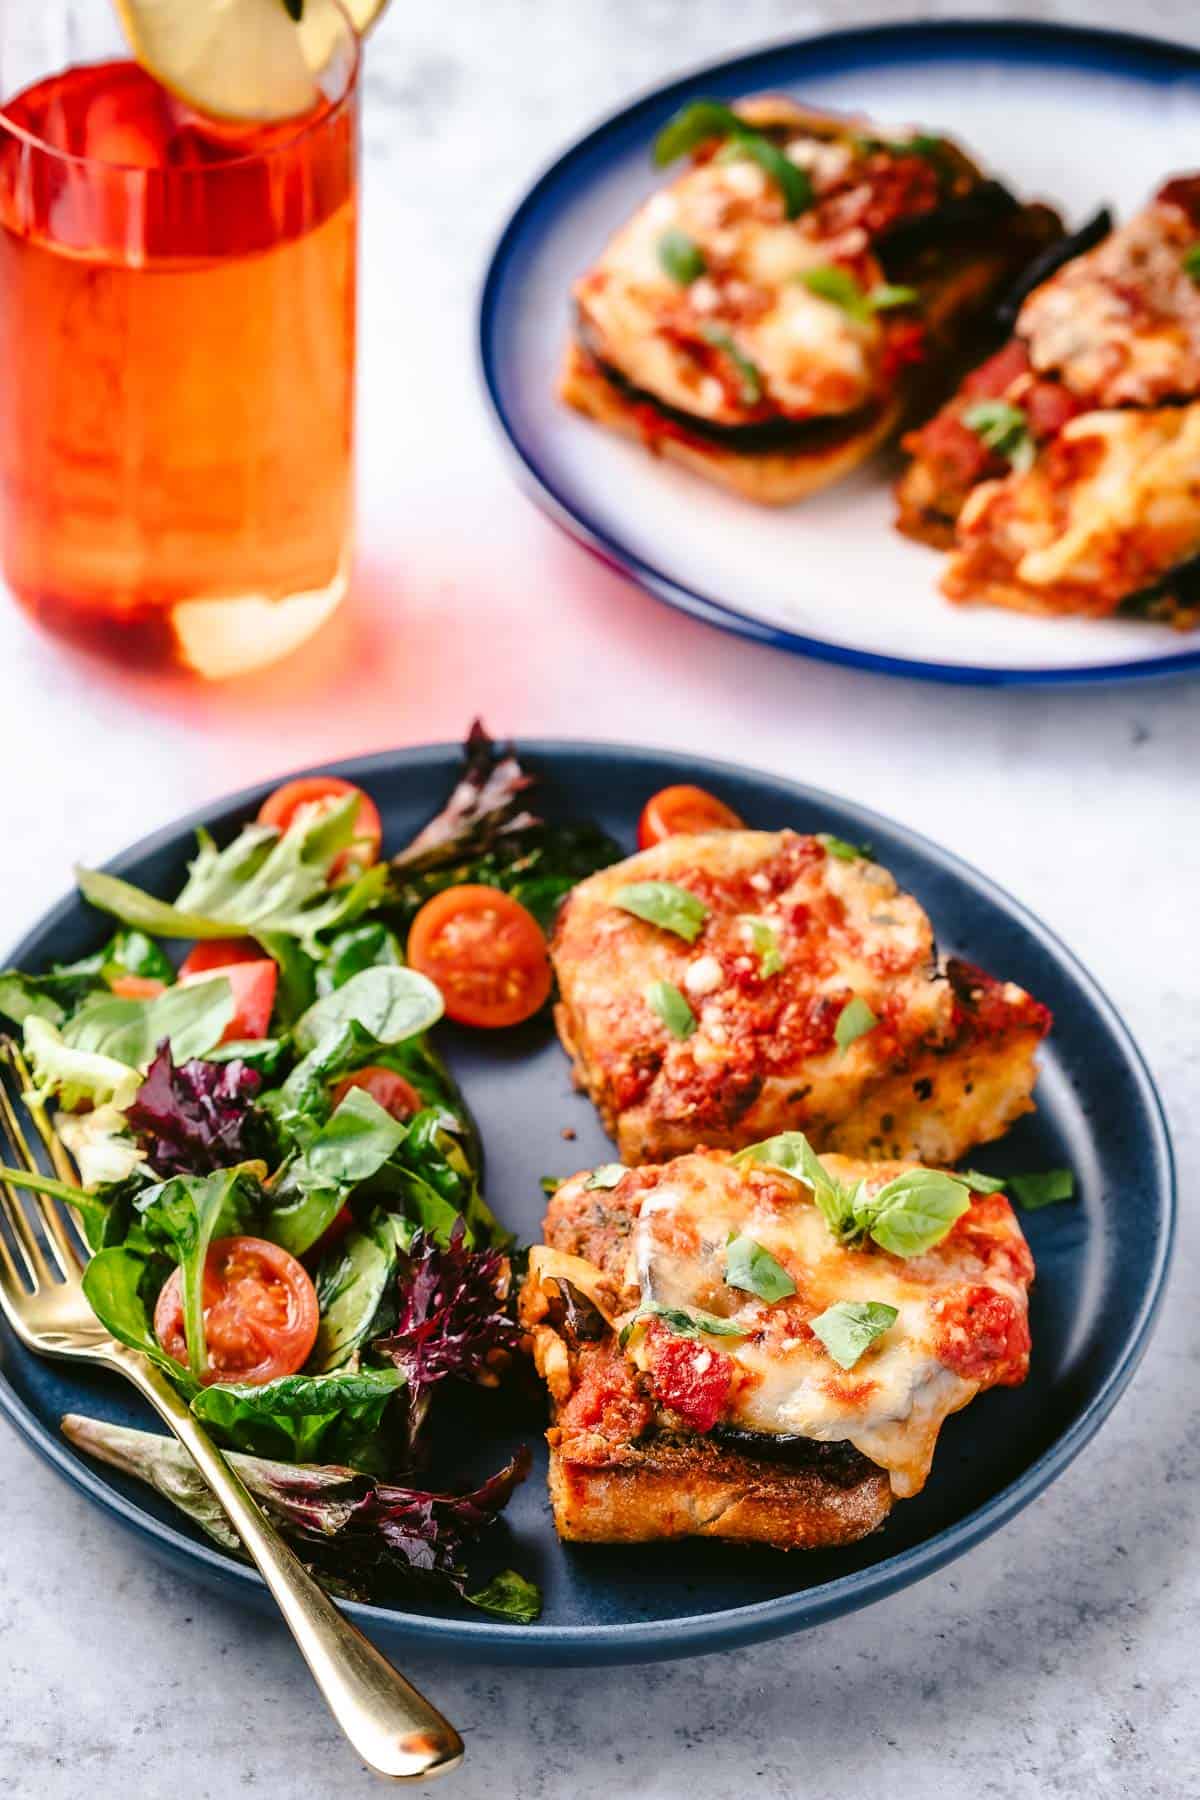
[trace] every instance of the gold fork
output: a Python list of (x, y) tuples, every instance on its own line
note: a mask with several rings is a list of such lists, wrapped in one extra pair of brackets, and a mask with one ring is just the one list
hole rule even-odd
[[(10, 1242), (0, 1228), (0, 1308), (23, 1345), (38, 1355), (100, 1364), (120, 1372), (142, 1393), (193, 1458), (270, 1590), (333, 1715), (361, 1758), (378, 1774), (394, 1780), (428, 1780), (457, 1768), (463, 1756), (463, 1741), (445, 1718), (411, 1686), (333, 1603), (263, 1515), (242, 1482), (166, 1378), (146, 1357), (114, 1340), (97, 1320), (82, 1291), (83, 1263), (68, 1225), (53, 1198), (32, 1192), (26, 1206), (14, 1183), (0, 1181), (0, 1218), (9, 1230)], [(13, 1075), (19, 1080), (23, 1103), (60, 1181), (79, 1186), (74, 1167), (43, 1106), (25, 1096), (32, 1084), (21, 1051), (9, 1039), (0, 1044), (0, 1152), (7, 1137), (13, 1153), (3, 1157), (14, 1169), (40, 1174), (8, 1085)]]

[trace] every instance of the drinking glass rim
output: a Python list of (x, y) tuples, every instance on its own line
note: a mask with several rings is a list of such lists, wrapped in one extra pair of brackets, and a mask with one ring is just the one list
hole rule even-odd
[[(99, 157), (63, 150), (16, 122), (7, 111), (7, 102), (0, 99), (0, 134), (6, 132), (56, 161), (80, 167), (106, 169), (125, 175), (172, 177), (177, 176), (214, 175), (256, 163), (269, 162), (278, 155), (293, 149), (311, 134), (326, 127), (340, 117), (356, 94), (362, 67), (362, 40), (342, 0), (330, 0), (345, 22), (351, 44), (350, 65), (343, 91), (329, 108), (266, 148), (232, 156), (219, 163), (191, 168), (148, 167), (142, 165), (111, 162)], [(248, 128), (269, 129), (272, 125), (283, 126), (287, 121), (249, 121), (243, 121)], [(74, 67), (103, 67), (103, 62), (68, 65)], [(236, 124), (242, 121), (227, 120), (219, 123)], [(157, 82), (164, 92), (170, 92), (162, 83)], [(137, 63), (131, 53), (129, 61)]]

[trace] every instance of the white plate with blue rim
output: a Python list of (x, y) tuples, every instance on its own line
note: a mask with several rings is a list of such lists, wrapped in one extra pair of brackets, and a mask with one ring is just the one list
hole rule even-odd
[(660, 178), (650, 164), (651, 143), (667, 118), (690, 97), (736, 98), (760, 90), (782, 91), (814, 104), (954, 134), (1019, 193), (1052, 201), (1075, 228), (1105, 203), (1125, 218), (1168, 176), (1200, 164), (1200, 51), (1130, 34), (1042, 24), (959, 21), (839, 31), (765, 49), (696, 72), (637, 100), (578, 140), (536, 182), (505, 227), (489, 267), (481, 301), (480, 348), (486, 390), (526, 492), (570, 535), (654, 596), (716, 626), (791, 651), (887, 673), (977, 685), (1112, 682), (1200, 668), (1200, 636), (1141, 619), (1038, 618), (994, 608), (953, 606), (938, 593), (943, 555), (896, 534), (891, 489), (900, 461), (885, 453), (839, 484), (790, 509), (762, 509), (723, 492), (569, 412), (555, 397), (557, 369), (568, 330), (570, 286)]

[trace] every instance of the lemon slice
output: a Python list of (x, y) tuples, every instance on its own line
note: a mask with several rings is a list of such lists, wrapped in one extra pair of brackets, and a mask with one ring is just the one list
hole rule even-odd
[[(345, 18), (335, 0), (305, 0), (302, 25), (298, 26), (281, 0), (115, 0), (123, 28), (137, 63), (186, 105), (218, 119), (265, 122), (287, 119), (309, 111), (321, 98), (319, 75), (348, 35)], [(369, 22), (382, 10), (384, 0), (357, 0), (350, 10)]]

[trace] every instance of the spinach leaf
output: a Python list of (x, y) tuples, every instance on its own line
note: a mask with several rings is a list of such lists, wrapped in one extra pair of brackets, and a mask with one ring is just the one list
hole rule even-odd
[(63, 1042), (74, 1049), (110, 1057), (133, 1068), (146, 1070), (162, 1040), (169, 1040), (174, 1059), (180, 1063), (203, 1055), (216, 1046), (234, 1014), (234, 998), (228, 978), (215, 974), (211, 979), (169, 988), (154, 999), (137, 999), (98, 995), (86, 1001), (62, 1029)]
[(169, 1253), (181, 1269), (184, 1329), (187, 1342), (190, 1373), (199, 1381), (208, 1369), (204, 1319), (203, 1280), (209, 1245), (214, 1239), (243, 1233), (257, 1210), (258, 1194), (252, 1191), (245, 1168), (221, 1169), (206, 1176), (179, 1175), (145, 1190), (133, 1203), (142, 1230), (151, 1244)]
[(100, 871), (76, 870), (83, 897), (126, 924), (161, 937), (209, 938), (270, 932), (296, 937), (310, 954), (319, 955), (318, 934), (349, 922), (378, 901), (387, 885), (387, 869), (379, 864), (347, 884), (330, 889), (329, 876), (335, 862), (353, 843), (359, 796), (352, 794), (326, 812), (305, 818), (303, 810), (285, 833), (258, 823), (247, 825), (232, 843), (220, 851), (207, 831), (197, 832), (198, 848), (188, 880), (174, 904), (164, 902), (125, 881)]
[(710, 912), (705, 903), (687, 889), (671, 882), (650, 880), (625, 885), (615, 892), (612, 903), (618, 908), (662, 929), (672, 932), (690, 944), (699, 938)]
[(266, 1080), (277, 1076), (289, 1057), (291, 1046), (288, 1038), (273, 1038), (229, 1040), (215, 1046), (205, 1054), (205, 1060), (214, 1064), (242, 1063)]
[(238, 1450), (302, 1463), (319, 1457), (362, 1469), (377, 1465), (381, 1454), (379, 1438), (387, 1405), (404, 1384), (398, 1370), (391, 1368), (312, 1375), (294, 1375), (257, 1385), (215, 1383), (196, 1392), (191, 1401), (192, 1411), (222, 1440)]
[(321, 1237), (355, 1187), (375, 1176), (408, 1136), (408, 1128), (391, 1117), (362, 1089), (352, 1089), (326, 1123), (310, 1138), (307, 1147), (286, 1164), (271, 1193), (270, 1208), (264, 1228), (272, 1240), (299, 1257)]
[(413, 1228), (398, 1214), (377, 1209), (362, 1225), (354, 1229), (322, 1259), (314, 1278), (320, 1310), (320, 1328), (308, 1366), (309, 1372), (324, 1373), (341, 1368), (353, 1358), (370, 1338), (381, 1334), (385, 1327), (380, 1310), (394, 1286), (400, 1257), (412, 1244)]
[(107, 990), (109, 983), (121, 974), (130, 973), (171, 984), (175, 979), (173, 967), (159, 947), (144, 933), (123, 929), (117, 931), (102, 949), (72, 964), (56, 964), (47, 974), (29, 975), (17, 970), (0, 971), (0, 1013), (19, 1024), (32, 1013), (59, 1026), (90, 993)]
[(162, 1350), (152, 1326), (154, 1304), (171, 1265), (164, 1257), (144, 1255), (127, 1246), (102, 1247), (88, 1262), (82, 1280), (84, 1294), (100, 1322), (116, 1340), (140, 1352), (158, 1365), (189, 1400), (198, 1385), (191, 1374)]
[(352, 927), (336, 934), (329, 942), (324, 960), (318, 967), (316, 977), (316, 993), (324, 996), (345, 985), (351, 978), (367, 969), (382, 966), (402, 968), (405, 961), (398, 938), (386, 925), (376, 921)]
[(318, 946), (311, 953), (293, 937), (278, 931), (259, 931), (255, 936), (263, 949), (276, 963), (279, 971), (274, 1008), (274, 1014), (281, 1028), (290, 1029), (298, 1018), (312, 1005), (317, 996)]
[(728, 1285), (772, 1303), (795, 1294), (797, 1290), (795, 1282), (788, 1272), (765, 1247), (746, 1235), (731, 1237), (726, 1251), (725, 1280)]
[(389, 1044), (420, 1035), (441, 1018), (444, 1007), (439, 989), (424, 976), (411, 969), (384, 966), (366, 969), (350, 977), (345, 984), (316, 1001), (296, 1022), (293, 1035), (297, 1050), (306, 1055), (351, 1021), (357, 1024), (379, 1042)]
[(898, 1308), (886, 1303), (867, 1301), (838, 1301), (809, 1322), (814, 1334), (824, 1345), (830, 1356), (844, 1369), (852, 1369), (867, 1348), (894, 1324), (898, 1316)]

